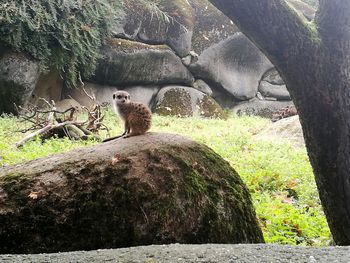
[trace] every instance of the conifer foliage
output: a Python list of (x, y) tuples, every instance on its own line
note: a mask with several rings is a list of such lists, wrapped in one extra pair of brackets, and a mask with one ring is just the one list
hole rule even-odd
[(68, 86), (75, 86), (80, 76), (80, 74), (85, 77), (91, 75), (94, 71), (97, 60), (99, 56), (98, 50), (104, 40), (110, 33), (112, 24), (117, 20), (117, 12), (120, 8), (120, 0), (2, 0), (0, 4), (0, 43), (12, 49), (20, 52), (24, 52), (39, 60), (43, 71), (53, 68), (57, 68), (64, 77)]

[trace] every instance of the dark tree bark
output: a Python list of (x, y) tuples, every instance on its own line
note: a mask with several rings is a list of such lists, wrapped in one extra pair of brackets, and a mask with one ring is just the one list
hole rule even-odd
[(320, 0), (319, 9), (313, 24), (305, 21), (283, 0), (209, 0), (237, 24), (240, 28), (269, 58), (277, 68), (285, 82), (299, 113), (309, 157), (313, 168), (322, 204), (335, 242), (339, 245), (350, 245), (350, 15), (350, 0)]

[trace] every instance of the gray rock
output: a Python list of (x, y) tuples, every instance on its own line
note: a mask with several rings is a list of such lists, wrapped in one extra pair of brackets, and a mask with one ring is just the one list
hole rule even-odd
[(115, 36), (152, 44), (166, 44), (171, 47), (178, 56), (183, 57), (189, 54), (191, 48), (194, 20), (191, 8), (186, 0), (180, 0), (176, 1), (168, 0), (164, 0), (161, 5), (156, 5), (153, 3), (146, 4), (136, 0), (128, 1), (124, 0), (124, 9), (122, 13), (119, 17), (121, 17), (120, 22), (114, 26), (113, 31)]
[(214, 93), (213, 92), (208, 84), (204, 81), (200, 79), (196, 80), (193, 84), (192, 87), (210, 96)]
[(81, 112), (83, 111), (81, 104), (79, 104), (76, 100), (72, 99), (62, 99), (64, 100), (57, 101), (55, 104), (57, 110), (62, 112), (67, 110), (71, 108), (74, 108), (76, 111)]
[(336, 247), (337, 246), (326, 247), (311, 247), (264, 244), (212, 244), (198, 245), (172, 244), (170, 245), (158, 245), (135, 247), (117, 249), (86, 251), (81, 251), (65, 253), (42, 254), (30, 255), (0, 255), (0, 261), (6, 263), (30, 263), (34, 262), (39, 263), (53, 262), (68, 263), (87, 263), (117, 262), (120, 263), (143, 263), (147, 262), (152, 263), (219, 263), (278, 263), (311, 263), (315, 262), (320, 263), (348, 263), (350, 256), (350, 246)]
[(264, 100), (264, 98), (260, 92), (257, 92), (256, 97), (256, 98), (260, 100)]
[(18, 106), (25, 106), (29, 100), (35, 88), (37, 82), (40, 75), (39, 63), (31, 59), (23, 54), (17, 53), (5, 53), (0, 59), (0, 114), (4, 112), (7, 113), (15, 113), (16, 111), (14, 104)]
[(182, 63), (186, 66), (189, 66), (191, 63), (191, 55), (188, 55), (186, 56), (181, 59)]
[(61, 100), (64, 84), (63, 78), (62, 78), (60, 73), (56, 70), (52, 70), (46, 74), (41, 74), (37, 82), (34, 90), (29, 101), (31, 104), (45, 107), (46, 106), (47, 106), (45, 102), (44, 102), (39, 98), (43, 98), (49, 101), (53, 100), (56, 102), (60, 100)]
[(153, 104), (156, 96), (160, 89), (160, 87), (158, 86), (134, 86), (130, 87), (120, 88), (122, 87), (119, 88), (125, 90), (131, 95), (131, 100), (134, 101), (141, 102), (147, 105), (151, 108), (153, 107)]
[(196, 53), (201, 54), (205, 50), (213, 45), (222, 41), (233, 35), (239, 31), (235, 24), (207, 0), (188, 0), (193, 9), (195, 20), (194, 30), (192, 40), (192, 48)]
[(184, 57), (181, 59), (182, 62), (186, 67), (190, 65), (191, 63), (191, 55), (188, 55)]
[[(89, 96), (95, 96), (98, 103), (111, 103), (112, 101), (112, 95), (118, 88), (114, 86), (102, 85), (101, 85), (94, 83), (88, 82), (84, 82), (84, 86), (80, 86), (76, 88), (70, 89), (65, 89), (64, 92), (63, 97), (66, 98), (72, 98), (82, 105), (86, 107), (91, 107), (94, 101), (90, 99)], [(86, 94), (85, 91), (86, 91), (89, 95)], [(86, 90), (84, 91), (83, 88)]]
[(258, 83), (266, 70), (272, 67), (272, 65), (262, 52), (256, 47), (241, 33), (238, 33), (233, 36), (205, 50), (199, 57), (198, 62), (190, 66), (190, 69), (196, 78), (200, 78), (209, 81), (224, 89), (238, 99), (245, 100), (255, 97), (258, 90)]
[(315, 8), (308, 4), (302, 1), (298, 0), (287, 0), (287, 2), (309, 21), (313, 20), (315, 16), (316, 10)]
[(99, 62), (92, 81), (103, 85), (118, 86), (143, 85), (174, 84), (191, 85), (194, 80), (192, 75), (182, 63), (180, 58), (175, 55), (170, 49), (164, 46), (156, 46), (143, 44), (136, 42), (119, 39), (109, 40), (108, 44), (103, 47), (101, 51), (103, 57)]
[[(125, 90), (130, 93), (131, 99), (132, 101), (136, 101), (141, 102), (147, 105), (151, 108), (155, 95), (159, 92), (160, 87), (156, 86), (135, 86), (121, 87), (101, 85), (95, 83), (85, 82), (84, 88), (90, 95), (94, 95), (99, 103), (107, 103), (111, 104), (113, 100), (111, 95), (117, 90)], [(65, 97), (71, 97), (78, 101), (82, 105), (89, 107), (92, 103), (91, 99), (86, 95), (82, 88), (83, 87), (79, 87), (74, 89), (69, 89), (65, 91)]]
[(251, 115), (260, 116), (266, 118), (272, 118), (273, 113), (280, 109), (284, 107), (293, 105), (294, 104), (290, 101), (274, 101), (260, 100), (256, 98), (246, 102), (243, 102), (234, 107), (233, 108), (233, 112), (238, 115)]
[(272, 97), (277, 99), (278, 100), (291, 100), (290, 94), (289, 93), (286, 87), (286, 85), (275, 85), (270, 83), (266, 81), (261, 81), (259, 85), (259, 92), (265, 97)]
[(225, 90), (221, 88), (215, 87), (214, 89), (214, 86), (212, 90), (213, 92), (212, 97), (218, 102), (221, 107), (226, 108), (232, 108), (242, 101), (237, 99), (231, 94)]
[(176, 86), (166, 86), (159, 91), (155, 100), (154, 112), (161, 115), (168, 115), (184, 117), (192, 116), (215, 117), (224, 117), (224, 113), (222, 109), (218, 103), (212, 98), (206, 94), (199, 91), (195, 89), (190, 87)]
[(198, 54), (193, 51), (189, 51), (191, 52), (186, 56), (181, 59), (183, 63), (185, 66), (189, 66), (189, 65), (194, 63), (198, 61)]
[(265, 72), (262, 78), (262, 80), (263, 80), (275, 85), (283, 85), (285, 84), (283, 80), (280, 76), (277, 70), (274, 67)]

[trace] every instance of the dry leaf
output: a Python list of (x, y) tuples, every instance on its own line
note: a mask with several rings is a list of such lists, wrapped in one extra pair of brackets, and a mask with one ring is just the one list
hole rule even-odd
[(112, 165), (114, 165), (120, 161), (121, 159), (121, 158), (120, 154), (115, 154), (113, 158), (111, 159)]
[(32, 192), (27, 196), (30, 198), (34, 200), (38, 199), (38, 192)]

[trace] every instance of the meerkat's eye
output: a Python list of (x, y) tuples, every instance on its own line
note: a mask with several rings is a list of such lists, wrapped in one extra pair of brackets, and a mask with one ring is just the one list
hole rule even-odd
[(118, 95), (117, 98), (120, 99), (123, 97), (120, 95)]
[(114, 95), (113, 93), (113, 99), (117, 98), (116, 97), (115, 93)]

